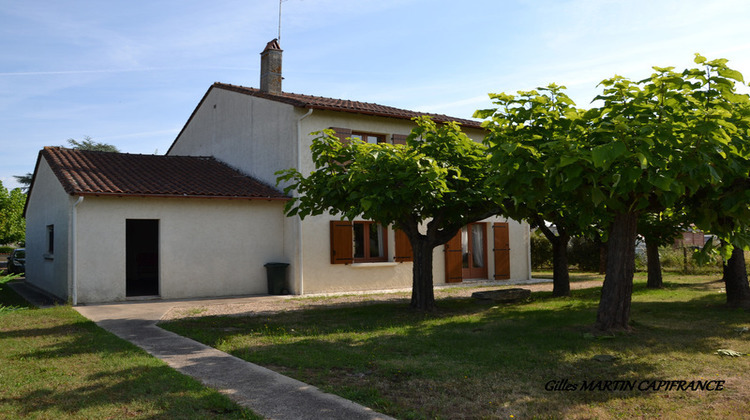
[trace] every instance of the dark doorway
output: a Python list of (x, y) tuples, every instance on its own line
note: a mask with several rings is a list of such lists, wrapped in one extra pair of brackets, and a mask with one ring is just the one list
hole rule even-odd
[(141, 296), (153, 296), (159, 294), (159, 220), (127, 219), (126, 224), (126, 297)]

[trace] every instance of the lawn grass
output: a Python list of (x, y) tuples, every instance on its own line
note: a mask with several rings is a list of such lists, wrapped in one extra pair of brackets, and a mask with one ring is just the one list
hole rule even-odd
[[(528, 303), (507, 305), (487, 305), (464, 298), (440, 299), (438, 312), (426, 314), (414, 312), (402, 303), (381, 303), (351, 307), (336, 307), (249, 317), (206, 317), (169, 323), (162, 326), (252, 362), (257, 363), (401, 419), (506, 418), (747, 418), (750, 408), (750, 356), (730, 357), (717, 354), (718, 349), (729, 349), (745, 354), (750, 352), (750, 313), (725, 307), (717, 276), (690, 276), (666, 274), (664, 290), (646, 290), (644, 274), (636, 277), (632, 309), (632, 332), (598, 337), (591, 335), (601, 288), (574, 290), (570, 298), (552, 298), (550, 292), (535, 292)], [(723, 381), (723, 391), (702, 391), (637, 389), (662, 381)], [(635, 385), (633, 390), (612, 390), (614, 385), (596, 381), (626, 381)], [(564, 388), (565, 384), (577, 386), (575, 392), (544, 388)], [(584, 385), (597, 384), (594, 390), (580, 390)]]
[(239, 407), (225, 396), (174, 370), (135, 346), (105, 331), (80, 315), (68, 305), (44, 309), (33, 309), (6, 284), (8, 276), (0, 280), (0, 391), (0, 418), (98, 419), (112, 418), (187, 419), (220, 418), (259, 418), (249, 411)]

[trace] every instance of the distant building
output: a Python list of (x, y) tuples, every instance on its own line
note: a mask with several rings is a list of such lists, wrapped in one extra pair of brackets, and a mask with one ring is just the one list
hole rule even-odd
[(703, 232), (694, 228), (690, 228), (692, 229), (682, 232), (682, 236), (675, 239), (673, 246), (675, 248), (680, 248), (684, 247), (691, 248), (698, 248), (703, 247), (706, 242), (707, 235)]

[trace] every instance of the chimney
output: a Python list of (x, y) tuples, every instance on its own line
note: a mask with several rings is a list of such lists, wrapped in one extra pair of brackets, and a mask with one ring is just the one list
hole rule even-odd
[(261, 55), (260, 86), (260, 90), (264, 92), (279, 94), (282, 92), (282, 52), (277, 39), (273, 39), (266, 46)]

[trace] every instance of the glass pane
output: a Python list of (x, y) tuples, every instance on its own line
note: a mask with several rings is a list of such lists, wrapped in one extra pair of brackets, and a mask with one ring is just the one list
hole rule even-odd
[(370, 245), (369, 249), (370, 253), (370, 257), (376, 258), (380, 257), (384, 257), (384, 251), (383, 230), (381, 225), (373, 223), (369, 224), (369, 237)]
[(472, 257), (473, 267), (478, 268), (484, 267), (484, 226), (480, 224), (472, 225), (472, 252), (473, 258)]
[(357, 134), (353, 134), (350, 136), (351, 140), (363, 140), (362, 135)]
[(462, 258), (462, 268), (469, 268), (469, 249), (468, 230), (465, 225), (461, 230), (461, 236)]
[(378, 143), (379, 138), (378, 136), (368, 135), (367, 138), (367, 142), (370, 143), (374, 144)]
[(364, 225), (360, 223), (355, 223), (354, 226), (353, 242), (354, 252), (354, 258), (364, 258), (365, 254), (364, 245)]

